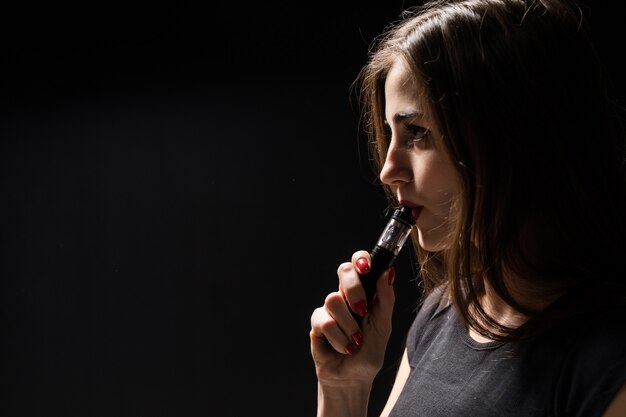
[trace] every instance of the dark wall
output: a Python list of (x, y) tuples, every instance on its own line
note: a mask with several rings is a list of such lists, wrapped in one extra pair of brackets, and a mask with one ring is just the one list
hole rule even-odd
[[(1, 30), (2, 58), (0, 137), (0, 314), (2, 355), (0, 414), (8, 416), (170, 416), (315, 415), (316, 383), (308, 339), (310, 314), (336, 286), (335, 268), (356, 250), (372, 248), (384, 222), (384, 197), (374, 181), (350, 85), (366, 58), (368, 44), (408, 3), (396, 1), (377, 4), (318, 2), (287, 6), (262, 3), (199, 9), (178, 6), (145, 8), (105, 4), (76, 9), (59, 6), (15, 6), (5, 14)], [(398, 263), (396, 325), (385, 364), (372, 398), (371, 416), (379, 412), (389, 389), (417, 291), (410, 253), (404, 251)], [(613, 13), (600, 9), (595, 14), (602, 43), (607, 41)], [(609, 43), (604, 48), (610, 68), (620, 74)]]

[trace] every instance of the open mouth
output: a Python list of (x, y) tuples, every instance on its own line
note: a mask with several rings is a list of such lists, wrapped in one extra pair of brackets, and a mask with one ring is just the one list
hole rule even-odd
[(412, 216), (416, 221), (419, 216), (422, 210), (423, 206), (419, 206), (409, 201), (404, 200), (400, 200), (400, 204), (404, 206), (408, 207), (412, 209)]

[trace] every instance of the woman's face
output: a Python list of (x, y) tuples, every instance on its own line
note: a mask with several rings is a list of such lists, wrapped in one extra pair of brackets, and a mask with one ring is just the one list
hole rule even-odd
[(433, 122), (421, 93), (422, 87), (402, 60), (397, 59), (390, 71), (385, 83), (385, 118), (391, 132), (391, 139), (383, 168), (380, 174), (381, 181), (391, 187), (400, 203), (414, 208), (413, 215), (416, 219), (420, 247), (428, 251), (438, 251), (446, 248), (450, 242), (448, 238), (451, 228), (452, 202), (460, 190), (452, 162), (443, 149), (440, 130)]

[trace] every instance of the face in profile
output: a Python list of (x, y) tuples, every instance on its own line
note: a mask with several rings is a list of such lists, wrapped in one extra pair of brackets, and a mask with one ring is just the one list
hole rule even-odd
[(447, 248), (452, 224), (453, 202), (459, 191), (459, 187), (455, 169), (442, 144), (440, 130), (434, 123), (423, 98), (421, 84), (410, 71), (404, 61), (397, 59), (388, 74), (385, 84), (385, 117), (390, 139), (387, 155), (380, 176), (382, 182), (390, 186), (400, 203), (413, 207), (413, 212), (419, 237), (419, 246), (428, 251), (438, 251)]

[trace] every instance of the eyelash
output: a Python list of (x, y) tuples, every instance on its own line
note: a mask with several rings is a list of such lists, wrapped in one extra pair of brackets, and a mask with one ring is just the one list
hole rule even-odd
[(428, 134), (429, 134), (430, 130), (422, 126), (411, 124), (406, 124), (405, 129), (410, 133), (411, 137), (410, 142), (419, 142), (425, 139)]
[[(406, 139), (403, 140), (406, 146), (413, 146), (418, 145), (421, 147), (426, 146), (427, 144), (426, 140), (429, 133), (430, 133), (430, 129), (416, 124), (407, 124), (402, 124), (407, 136), (403, 135)], [(385, 131), (388, 147), (391, 140), (392, 133), (389, 125), (385, 123)]]

